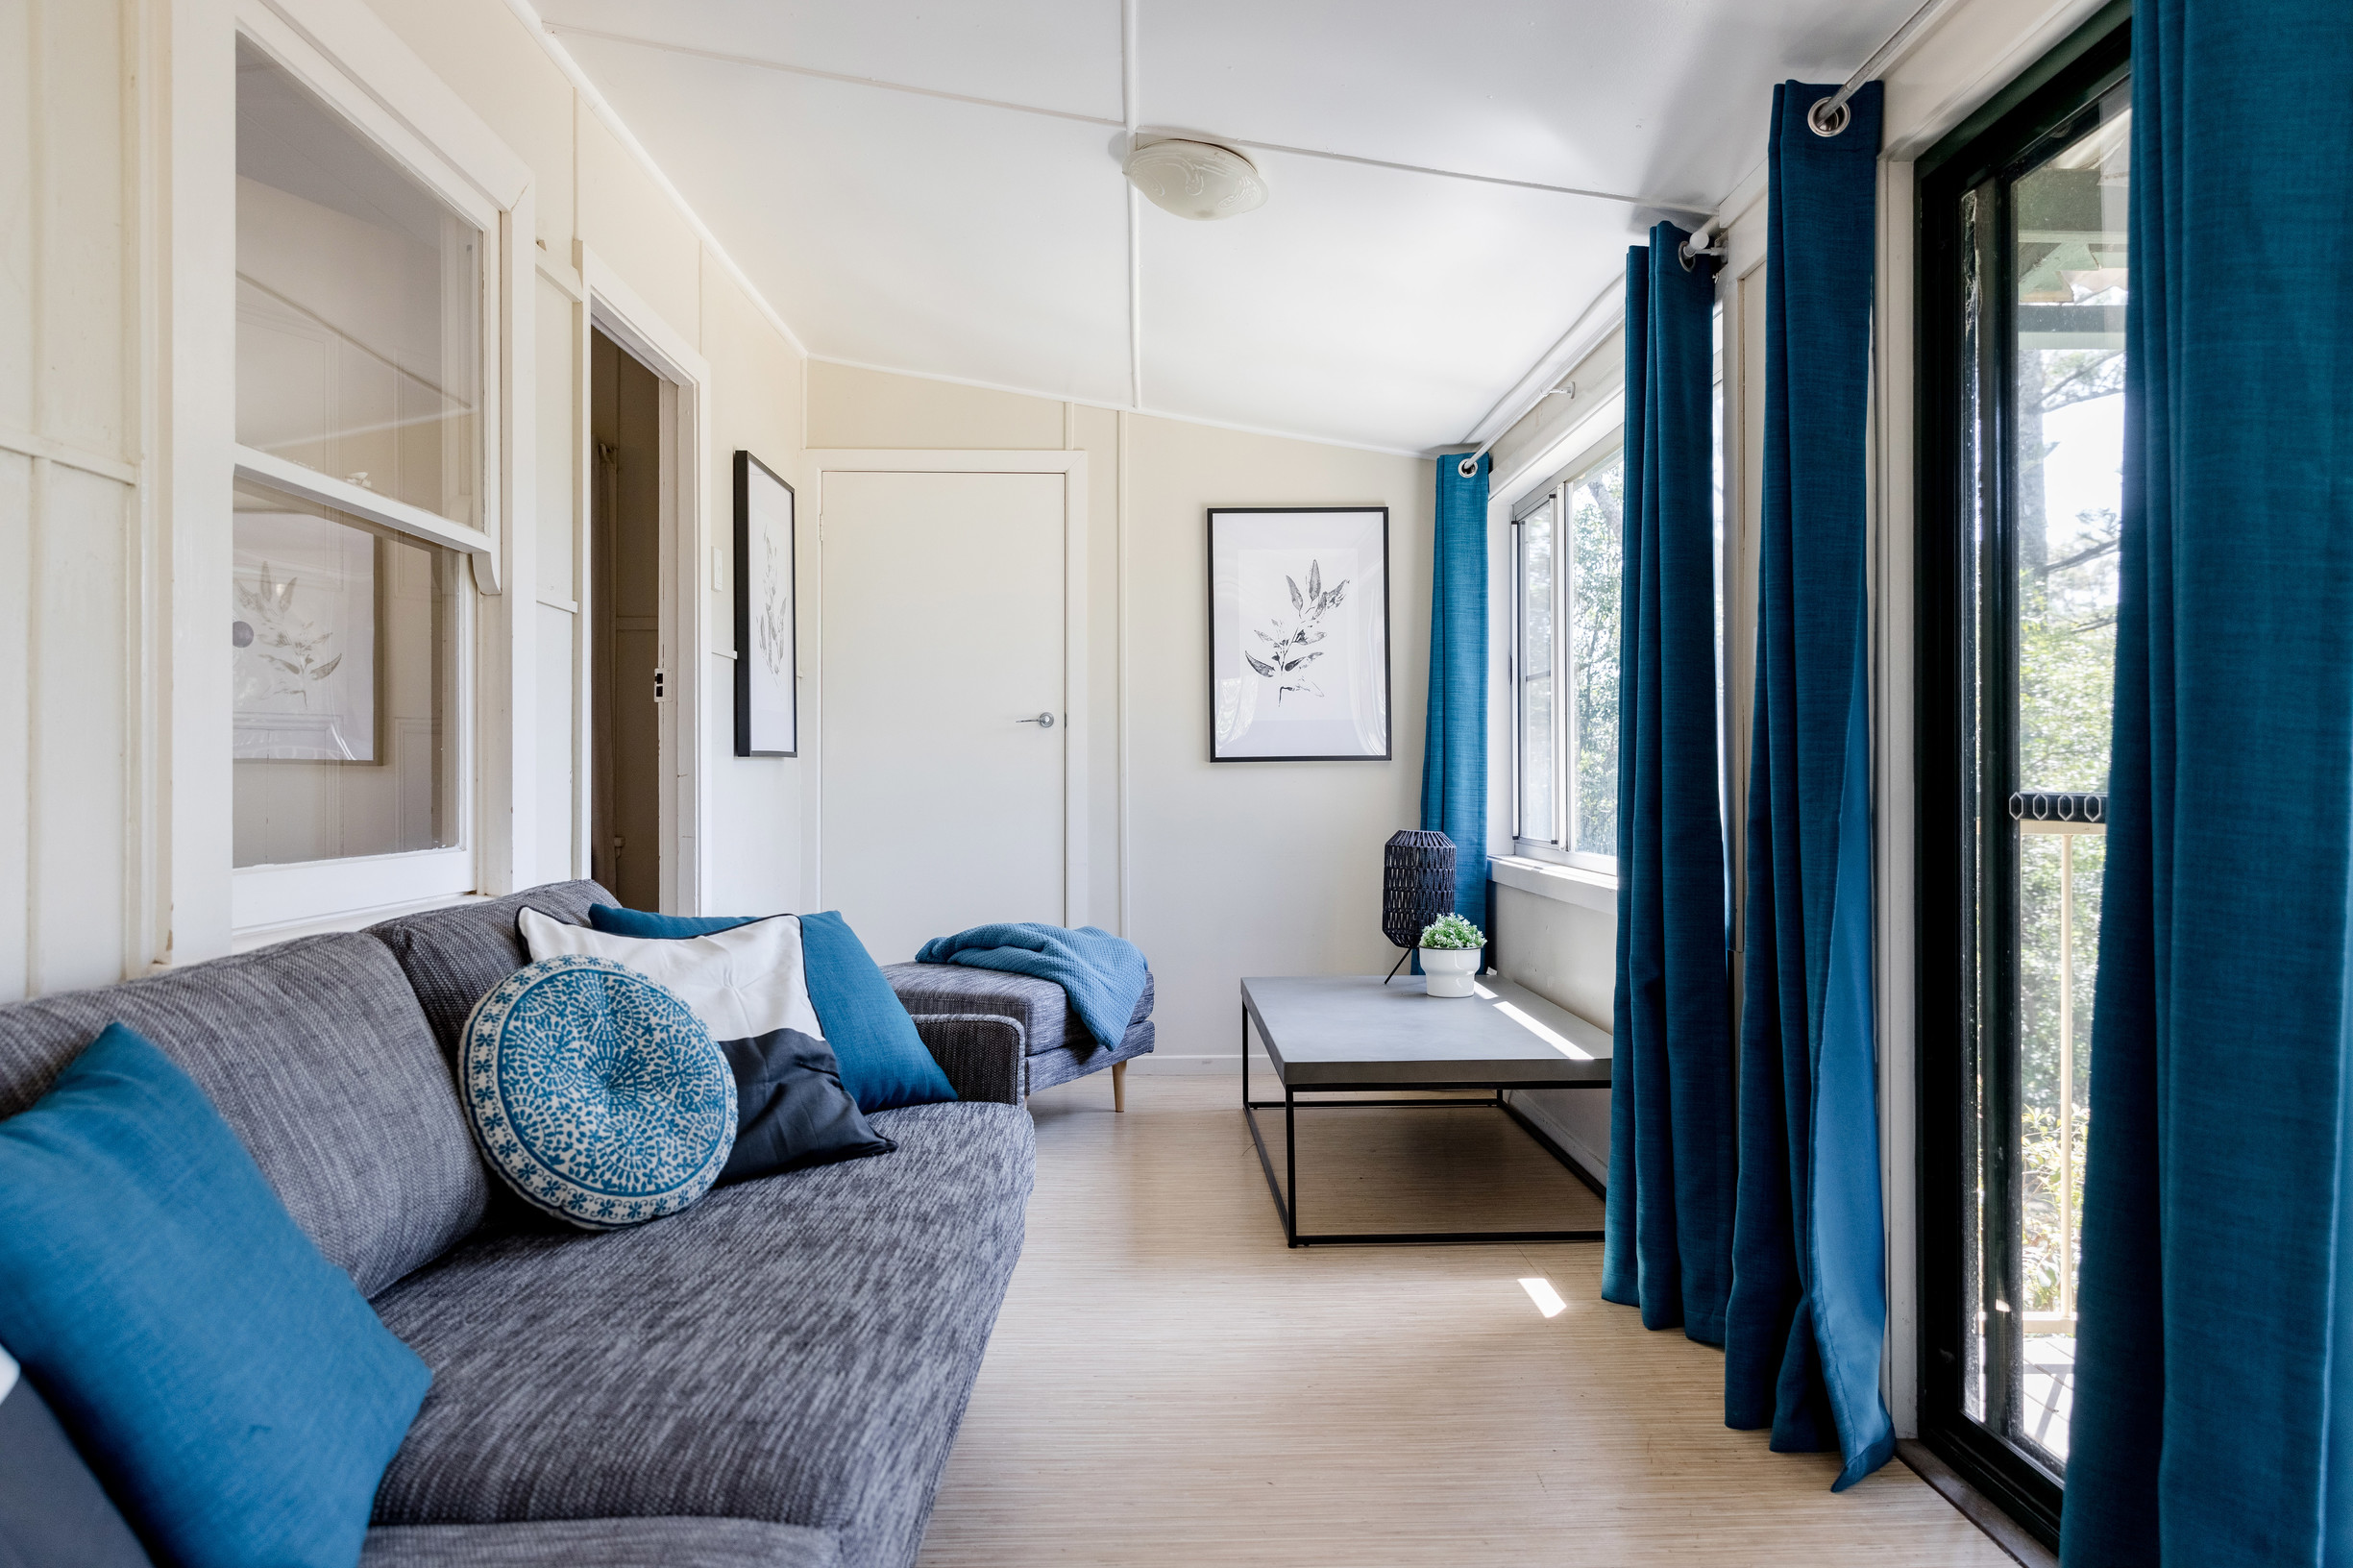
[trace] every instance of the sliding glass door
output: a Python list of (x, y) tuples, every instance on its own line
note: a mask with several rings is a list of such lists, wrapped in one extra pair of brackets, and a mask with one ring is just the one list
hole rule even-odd
[(1924, 1437), (2030, 1525), (2055, 1536), (2068, 1456), (2094, 986), (2097, 966), (2117, 601), (2130, 126), (2127, 29), (2109, 18), (1931, 158), (1922, 183), (1924, 261), (1921, 821)]

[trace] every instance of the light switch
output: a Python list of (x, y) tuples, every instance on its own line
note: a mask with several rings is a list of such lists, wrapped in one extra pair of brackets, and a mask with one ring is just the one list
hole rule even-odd
[(725, 551), (723, 547), (713, 547), (711, 553), (711, 587), (714, 592), (723, 593), (728, 588)]

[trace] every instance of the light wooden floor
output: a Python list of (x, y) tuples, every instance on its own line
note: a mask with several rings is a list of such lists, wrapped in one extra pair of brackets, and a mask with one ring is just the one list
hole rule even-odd
[[(1115, 1116), (1103, 1076), (1049, 1090), (1033, 1101), (1041, 1156), (1026, 1245), (940, 1495), (920, 1561), (923, 1566), (1044, 1564), (1438, 1564), (1920, 1565), (2009, 1568), (2010, 1559), (1899, 1462), (1838, 1497), (1828, 1456), (1773, 1456), (1762, 1433), (1728, 1432), (1721, 1422), (1722, 1356), (1672, 1333), (1647, 1333), (1632, 1311), (1600, 1302), (1598, 1245), (1287, 1249), (1228, 1079), (1135, 1077), (1124, 1115)], [(1493, 1110), (1325, 1112), (1300, 1134), (1309, 1226), (1598, 1226), (1599, 1202)], [(1568, 1306), (1548, 1321), (1519, 1281), (1546, 1279)]]

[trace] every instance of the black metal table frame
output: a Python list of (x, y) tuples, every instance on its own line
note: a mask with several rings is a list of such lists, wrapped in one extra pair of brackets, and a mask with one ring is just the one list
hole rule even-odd
[[(1488, 1244), (1509, 1242), (1596, 1242), (1605, 1238), (1602, 1230), (1360, 1233), (1300, 1234), (1297, 1228), (1298, 1183), (1295, 1114), (1299, 1109), (1500, 1109), (1584, 1185), (1602, 1194), (1590, 1176), (1504, 1097), (1507, 1087), (1486, 1082), (1319, 1084), (1303, 1090), (1285, 1083), (1283, 1100), (1254, 1101), (1250, 1096), (1250, 1015), (1245, 1003), (1241, 1022), (1242, 1105), (1249, 1129), (1289, 1247), (1341, 1244)], [(1361, 1093), (1407, 1090), (1492, 1090), (1492, 1098), (1301, 1099), (1301, 1093)], [(1285, 1110), (1286, 1181), (1279, 1182), (1256, 1115), (1257, 1109)]]

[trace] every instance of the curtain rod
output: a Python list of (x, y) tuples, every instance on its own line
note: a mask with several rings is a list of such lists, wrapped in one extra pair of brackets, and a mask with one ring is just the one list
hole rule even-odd
[(1850, 98), (1920, 32), (1950, 4), (1952, 0), (1925, 0), (1842, 85), (1831, 97), (1818, 101), (1808, 111), (1807, 120), (1810, 129), (1819, 135), (1831, 138), (1842, 133), (1850, 121), (1845, 108)]
[(1555, 396), (1564, 396), (1574, 401), (1578, 393), (1575, 380), (1566, 380), (1537, 394), (1525, 410), (1478, 448), (1476, 452), (1460, 460), (1457, 472), (1466, 479), (1477, 475), (1480, 460), (1484, 457), (1502, 434), (1507, 433), (1546, 399)]

